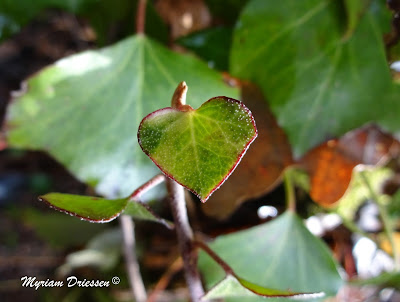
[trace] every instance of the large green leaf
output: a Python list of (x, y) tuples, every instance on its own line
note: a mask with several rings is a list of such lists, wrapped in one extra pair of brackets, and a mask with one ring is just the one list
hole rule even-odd
[(241, 16), (235, 32), (230, 62), (233, 75), (252, 80), (260, 85), (275, 114), (287, 133), (297, 156), (333, 135), (340, 135), (367, 122), (384, 116), (385, 107), (389, 101), (385, 94), (390, 88), (391, 79), (386, 61), (381, 32), (373, 14), (368, 12), (360, 19), (351, 37), (344, 39), (346, 23), (343, 17), (345, 13), (339, 1), (319, 0), (287, 1), (253, 0), (248, 3)]
[[(243, 231), (219, 237), (213, 242), (210, 246), (221, 258), (231, 266), (235, 273), (245, 279), (265, 287), (285, 290), (289, 288), (293, 291), (302, 292), (325, 292), (328, 296), (336, 293), (342, 283), (331, 254), (325, 245), (308, 231), (299, 217), (289, 211), (271, 222)], [(199, 259), (199, 265), (208, 287), (213, 286), (224, 277), (224, 272), (212, 259), (202, 252)], [(265, 301), (261, 298), (248, 298), (249, 300), (243, 298), (239, 301)]]
[(45, 150), (66, 166), (77, 178), (94, 186), (99, 194), (114, 198), (128, 195), (137, 187), (160, 171), (141, 150), (137, 142), (136, 133), (140, 122), (144, 116), (160, 108), (168, 106), (175, 88), (180, 81), (185, 80), (190, 88), (188, 95), (191, 105), (198, 107), (205, 100), (217, 95), (237, 96), (237, 90), (225, 85), (220, 74), (212, 70), (204, 63), (193, 57), (173, 53), (157, 43), (143, 36), (134, 36), (110, 47), (95, 51), (88, 51), (59, 61), (28, 80), (26, 93), (14, 100), (8, 110), (7, 119), (9, 144), (14, 147)]
[(209, 100), (196, 110), (182, 111), (170, 107), (158, 110), (145, 117), (139, 126), (138, 137), (139, 143), (144, 151), (166, 175), (170, 177), (193, 192), (204, 202), (208, 199), (211, 194), (225, 181), (234, 170), (249, 146), (257, 136), (257, 132), (254, 120), (248, 108), (242, 103), (236, 100), (224, 97), (216, 97)]

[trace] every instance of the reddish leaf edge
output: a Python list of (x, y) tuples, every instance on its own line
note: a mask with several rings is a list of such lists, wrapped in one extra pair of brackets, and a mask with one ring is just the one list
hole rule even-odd
[[(49, 206), (51, 208), (69, 215), (72, 216), (80, 218), (82, 220), (94, 223), (107, 223), (115, 219), (123, 213), (123, 212), (126, 207), (128, 203), (128, 200), (124, 209), (121, 211), (112, 216), (104, 218), (105, 219), (90, 219), (90, 218), (79, 215), (77, 213), (69, 211), (53, 205), (43, 196), (38, 196), (38, 200), (43, 202)], [(92, 197), (95, 198), (97, 197)]]
[(263, 288), (267, 290), (284, 292), (284, 290), (280, 290), (271, 288), (266, 288), (242, 278), (241, 279), (238, 275), (229, 273), (230, 274), (226, 274), (224, 278), (216, 284), (209, 290), (205, 293), (204, 297), (211, 291), (222, 283), (231, 276), (237, 280), (240, 284), (244, 288), (248, 290), (258, 296), (265, 298), (287, 298), (295, 300), (321, 298), (327, 295), (323, 292), (293, 292), (289, 290), (285, 293), (277, 294), (264, 294), (260, 292), (249, 287), (246, 283)]
[(149, 114), (143, 118), (139, 126), (137, 134), (139, 144), (142, 150), (153, 162), (161, 171), (164, 175), (176, 182), (194, 194), (199, 198), (202, 203), (205, 203), (214, 192), (219, 189), (222, 185), (229, 177), (234, 171), (240, 162), (250, 146), (258, 136), (258, 132), (254, 118), (252, 112), (244, 104), (244, 103), (238, 100), (224, 96), (218, 96), (212, 98), (205, 102), (198, 108), (193, 110), (197, 110), (209, 102), (216, 99), (223, 99), (229, 102), (238, 104), (244, 109), (251, 119), (252, 124), (255, 131), (254, 135), (244, 147), (242, 152), (239, 154), (238, 158), (234, 164), (222, 180), (210, 191), (206, 197), (202, 198), (197, 192), (178, 181), (170, 174), (163, 170), (157, 162), (153, 159), (149, 153), (144, 150), (141, 144), (141, 140), (139, 134), (142, 127), (143, 123), (146, 119), (158, 114), (165, 110), (178, 111), (182, 111), (171, 107), (166, 107), (155, 111)]

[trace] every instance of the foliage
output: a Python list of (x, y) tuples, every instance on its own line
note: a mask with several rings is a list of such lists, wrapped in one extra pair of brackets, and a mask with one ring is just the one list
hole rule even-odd
[[(338, 212), (342, 216), (347, 203), (357, 210), (363, 200), (358, 193), (363, 191), (379, 204), (383, 229), (392, 245), (394, 262), (398, 261), (392, 234), (392, 225), (386, 218), (386, 204), (380, 202), (381, 192), (372, 186), (373, 176), (353, 180), (353, 190), (348, 189), (356, 165), (389, 166), (395, 172), (385, 174), (391, 177), (396, 171), (388, 163), (399, 155), (400, 143), (391, 135), (399, 130), (400, 88), (392, 81), (383, 36), (390, 28), (391, 14), (381, 1), (292, 0), (283, 2), (270, 0), (245, 1), (227, 1), (225, 5), (232, 9), (227, 13), (220, 9), (220, 0), (209, 6), (213, 14), (225, 22), (225, 28), (211, 28), (180, 39), (179, 43), (192, 50), (199, 58), (173, 51), (148, 36), (156, 36), (151, 15), (147, 14), (146, 36), (140, 32), (107, 47), (76, 54), (58, 61), (27, 80), (25, 90), (18, 94), (8, 108), (6, 123), (8, 144), (12, 147), (47, 151), (79, 179), (94, 187), (96, 193), (106, 198), (49, 193), (41, 197), (53, 207), (94, 222), (109, 221), (122, 213), (171, 225), (155, 215), (129, 194), (158, 173), (157, 165), (163, 173), (192, 191), (203, 201), (209, 200), (203, 209), (211, 216), (226, 218), (244, 201), (261, 196), (275, 187), (286, 174), (288, 210), (273, 221), (219, 237), (208, 245), (225, 263), (212, 261), (204, 252), (200, 257), (199, 267), (210, 290), (205, 297), (244, 301), (243, 295), (254, 295), (249, 301), (261, 300), (260, 296), (291, 296), (314, 292), (335, 295), (343, 282), (332, 254), (322, 241), (308, 231), (294, 209), (294, 189), (286, 169), (292, 165), (305, 171), (309, 177), (309, 193), (312, 200), (322, 206), (331, 206), (342, 200)], [(26, 9), (6, 1), (0, 16), (21, 26), (45, 7), (55, 6), (95, 20), (100, 20), (82, 8), (99, 1), (105, 7), (114, 6), (100, 0), (61, 1), (39, 1)], [(167, 107), (177, 84), (184, 80), (189, 86), (188, 105)], [(162, 198), (164, 192), (154, 188), (152, 198)], [(259, 131), (258, 136), (239, 166), (234, 170)], [(234, 172), (220, 190), (209, 196)], [(373, 282), (384, 284), (388, 280), (376, 278)], [(224, 75), (209, 66), (230, 72)], [(235, 87), (229, 87), (226, 82), (233, 83)], [(103, 41), (100, 33), (99, 44)]]

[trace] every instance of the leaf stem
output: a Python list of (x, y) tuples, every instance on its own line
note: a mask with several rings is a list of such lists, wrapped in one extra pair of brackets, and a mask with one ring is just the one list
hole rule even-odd
[(142, 195), (154, 187), (161, 183), (166, 179), (164, 175), (162, 174), (158, 174), (145, 183), (133, 192), (129, 197), (129, 201), (138, 201), (141, 195)]
[(203, 241), (197, 240), (194, 242), (195, 246), (196, 246), (200, 248), (208, 254), (224, 271), (226, 274), (236, 276), (236, 275), (231, 267), (221, 258), (205, 243)]
[[(166, 183), (169, 194), (169, 199), (170, 205), (174, 219), (180, 251), (182, 257), (185, 277), (189, 290), (190, 297), (192, 302), (200, 301), (201, 298), (204, 294), (204, 290), (201, 282), (200, 275), (197, 269), (197, 252), (194, 245), (194, 237), (193, 232), (190, 226), (186, 206), (184, 195), (184, 188), (172, 179), (167, 179)], [(171, 102), (171, 107), (180, 110), (187, 108), (186, 101), (187, 86), (185, 82), (181, 82), (177, 87), (173, 95)]]
[(138, 0), (137, 12), (136, 17), (136, 33), (142, 35), (145, 33), (145, 20), (146, 10), (147, 0)]
[(284, 183), (286, 195), (287, 209), (287, 210), (292, 212), (296, 212), (296, 201), (295, 192), (292, 180), (292, 174), (290, 169), (287, 169), (284, 173)]
[(395, 269), (398, 270), (400, 269), (400, 261), (399, 256), (396, 245), (393, 235), (393, 228), (392, 228), (388, 213), (387, 214), (386, 208), (381, 202), (379, 197), (371, 185), (366, 175), (365, 176), (365, 171), (360, 171), (360, 175), (364, 183), (367, 187), (372, 199), (375, 200), (376, 203), (378, 207), (380, 216), (383, 226), (384, 230), (389, 241), (392, 249), (393, 257), (395, 264)]
[(186, 96), (188, 88), (187, 84), (183, 81), (184, 82), (179, 83), (173, 95), (171, 102), (171, 107), (179, 110), (184, 112), (193, 110), (193, 109), (190, 105), (186, 105)]
[(202, 285), (199, 273), (197, 269), (197, 253), (194, 246), (193, 239), (193, 233), (189, 223), (185, 201), (184, 196), (184, 188), (173, 180), (171, 179), (166, 179), (167, 187), (169, 194), (169, 200), (176, 228), (180, 251), (183, 261), (185, 278), (188, 286), (191, 299), (192, 302), (200, 301), (200, 298), (204, 295), (204, 291)]
[(131, 290), (135, 301), (140, 302), (145, 302), (147, 298), (145, 287), (141, 276), (135, 248), (134, 223), (131, 217), (123, 214), (120, 218), (120, 220), (123, 236), (123, 249)]

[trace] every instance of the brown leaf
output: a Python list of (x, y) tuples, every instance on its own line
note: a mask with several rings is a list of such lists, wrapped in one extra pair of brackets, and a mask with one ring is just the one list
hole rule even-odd
[(384, 132), (374, 125), (369, 125), (350, 132), (339, 139), (330, 140), (311, 150), (299, 161), (310, 175), (310, 183), (311, 187), (310, 194), (312, 199), (319, 204), (326, 206), (331, 206), (343, 196), (349, 185), (354, 167), (359, 164), (376, 165), (386, 163), (388, 159), (398, 153), (400, 149), (400, 143), (390, 135)]
[(245, 201), (252, 198), (257, 198), (271, 190), (281, 181), (280, 177), (284, 169), (288, 166), (292, 164), (292, 158), (291, 149), (286, 136), (281, 128), (277, 124), (267, 104), (258, 88), (253, 85), (242, 83), (242, 100), (252, 112), (256, 122), (258, 131), (258, 137), (253, 143), (234, 172), (219, 189), (213, 193), (208, 202), (202, 205), (203, 212), (208, 215), (220, 219), (224, 219), (231, 215), (237, 207)]

